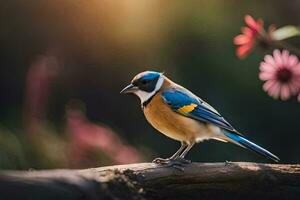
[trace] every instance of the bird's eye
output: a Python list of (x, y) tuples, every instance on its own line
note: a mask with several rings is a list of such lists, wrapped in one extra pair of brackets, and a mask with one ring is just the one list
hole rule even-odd
[(146, 80), (142, 80), (141, 83), (143, 84), (147, 84), (149, 82)]

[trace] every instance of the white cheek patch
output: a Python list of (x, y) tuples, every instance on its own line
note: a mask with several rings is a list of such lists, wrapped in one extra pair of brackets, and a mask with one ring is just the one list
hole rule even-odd
[(152, 93), (150, 93), (140, 90), (137, 91), (133, 93), (135, 94), (140, 98), (141, 102), (142, 103), (143, 103), (149, 99), (150, 97), (151, 99)]
[(152, 97), (162, 86), (164, 81), (164, 79), (161, 75), (160, 77), (156, 84), (154, 91), (150, 92), (146, 92), (141, 90), (139, 90), (133, 93), (135, 94), (140, 98), (141, 102), (141, 104), (142, 104)]
[(161, 75), (158, 81), (157, 82), (155, 89), (154, 93), (155, 92), (157, 91), (162, 87), (164, 80), (164, 79), (162, 75)]

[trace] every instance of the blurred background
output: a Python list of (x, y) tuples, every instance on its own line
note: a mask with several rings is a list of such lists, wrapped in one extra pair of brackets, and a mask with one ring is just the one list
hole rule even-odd
[[(287, 1), (272, 0), (264, 1), (213, 0), (207, 1), (153, 1), (130, 0), (125, 1), (97, 0), (53, 0), (49, 1), (41, 0), (11, 0), (0, 2), (0, 169), (11, 169), (79, 168), (128, 163), (150, 161), (156, 157), (168, 157), (176, 151), (180, 144), (160, 134), (146, 122), (136, 97), (119, 95), (119, 91), (138, 73), (145, 70), (164, 71), (168, 77), (185, 86), (214, 106), (229, 122), (248, 137), (280, 157), (283, 163), (293, 163), (300, 162), (299, 129), (300, 104), (295, 100), (283, 101), (273, 100), (261, 88), (263, 83), (258, 79), (258, 67), (263, 55), (256, 51), (244, 60), (237, 59), (232, 41), (244, 24), (244, 15), (249, 14), (256, 18), (263, 18), (266, 25), (273, 24), (280, 26), (288, 24), (299, 25), (300, 13), (299, 14), (300, 1), (293, 0)], [(269, 161), (237, 146), (215, 141), (206, 141), (195, 146), (187, 157), (193, 161), (206, 162), (242, 161), (265, 162)]]

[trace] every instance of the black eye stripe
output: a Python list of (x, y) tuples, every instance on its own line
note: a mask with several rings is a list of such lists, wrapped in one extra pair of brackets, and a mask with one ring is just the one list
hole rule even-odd
[(148, 84), (152, 81), (150, 80), (135, 80), (135, 81), (131, 83), (134, 85), (139, 86)]
[(136, 80), (132, 82), (133, 85), (138, 86), (139, 85), (139, 81), (137, 80)]
[(138, 89), (143, 91), (150, 92), (154, 91), (158, 80), (160, 76), (158, 75), (159, 76), (149, 77), (142, 77), (138, 79), (134, 79), (132, 82), (132, 84), (138, 88)]

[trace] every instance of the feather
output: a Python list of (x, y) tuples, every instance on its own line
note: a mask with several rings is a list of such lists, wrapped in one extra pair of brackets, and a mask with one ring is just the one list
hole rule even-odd
[(174, 111), (187, 117), (200, 121), (207, 123), (210, 123), (228, 131), (235, 132), (240, 135), (223, 117), (211, 106), (187, 90), (181, 89), (170, 89), (162, 92), (162, 97), (165, 103), (169, 105), (173, 111)]
[(223, 133), (231, 142), (236, 143), (241, 146), (245, 148), (249, 149), (261, 155), (277, 162), (280, 160), (279, 158), (270, 152), (256, 144), (250, 141), (244, 137), (231, 132), (224, 131), (224, 133)]

